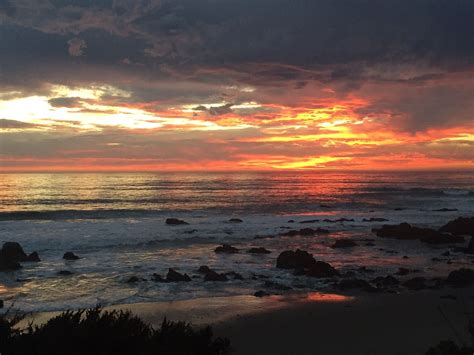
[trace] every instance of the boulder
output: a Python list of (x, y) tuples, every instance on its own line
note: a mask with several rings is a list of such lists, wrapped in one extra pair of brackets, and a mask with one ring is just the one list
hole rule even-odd
[(7, 258), (0, 253), (0, 271), (14, 271), (20, 269), (22, 267), (19, 262)]
[(63, 276), (69, 276), (73, 274), (73, 272), (66, 270), (60, 270), (58, 273), (58, 275)]
[(452, 286), (457, 287), (466, 287), (474, 284), (474, 270), (465, 268), (460, 268), (462, 269), (455, 270), (451, 272), (448, 276), (446, 280), (446, 283)]
[(339, 272), (329, 264), (325, 262), (320, 261), (316, 261), (316, 262), (309, 266), (308, 270), (306, 272), (306, 276), (320, 278), (331, 277), (339, 275)]
[(227, 221), (230, 223), (242, 223), (243, 221), (242, 219), (236, 218), (232, 218)]
[(200, 273), (206, 274), (212, 271), (208, 266), (204, 265), (202, 266), (200, 266), (198, 270), (196, 271)]
[(24, 261), (33, 262), (39, 262), (41, 261), (38, 253), (36, 251), (34, 252), (33, 252), (28, 255), (26, 260)]
[(316, 262), (312, 255), (305, 251), (299, 249), (295, 250), (297, 251), (287, 250), (283, 252), (277, 257), (276, 266), (277, 268), (290, 269), (304, 268), (308, 268)]
[(152, 281), (159, 282), (166, 282), (166, 280), (160, 275), (156, 273), (153, 273), (151, 279)]
[(262, 290), (258, 290), (260, 291), (256, 291), (254, 294), (255, 297), (260, 297), (258, 298), (263, 297), (271, 295), (270, 294)]
[(450, 233), (454, 235), (467, 235), (474, 236), (474, 217), (460, 217), (456, 219), (451, 221), (450, 221), (439, 229), (441, 233), (442, 232), (446, 232)]
[(340, 218), (338, 219), (333, 219), (335, 220), (328, 219), (324, 219), (323, 221), (328, 223), (332, 223), (349, 222), (353, 222), (354, 220), (355, 219)]
[(357, 243), (352, 240), (348, 239), (339, 239), (335, 241), (335, 243), (330, 247), (333, 248), (345, 248), (354, 247), (358, 245)]
[(398, 225), (384, 225), (380, 228), (375, 228), (371, 230), (379, 237), (406, 240), (420, 240), (420, 241), (432, 244), (455, 243), (464, 242), (463, 238), (445, 234), (430, 228), (421, 228), (413, 226), (407, 223), (402, 223)]
[(361, 221), (366, 222), (384, 222), (389, 220), (384, 218), (379, 218), (374, 217), (367, 219), (365, 218)]
[(228, 281), (228, 279), (225, 274), (220, 274), (214, 271), (210, 270), (206, 275), (205, 274), (204, 281)]
[(63, 255), (63, 259), (68, 260), (76, 260), (80, 259), (80, 257), (76, 255), (72, 252), (67, 252)]
[(184, 221), (176, 218), (167, 218), (165, 222), (168, 225), (187, 225), (190, 224)]
[(250, 249), (246, 252), (253, 254), (268, 254), (272, 252), (263, 247), (255, 247)]
[(426, 279), (423, 277), (415, 277), (404, 282), (402, 285), (407, 288), (411, 290), (419, 290), (424, 289), (427, 287), (426, 284)]
[(27, 261), (27, 256), (20, 244), (16, 242), (5, 242), (2, 247), (0, 251), (1, 255), (7, 259), (13, 261), (20, 262)]
[(326, 234), (330, 232), (329, 230), (321, 228), (314, 229), (310, 228), (303, 228), (299, 230), (291, 230), (287, 232), (280, 234), (283, 236), (313, 236), (319, 234)]
[(171, 268), (170, 267), (166, 276), (166, 282), (187, 282), (191, 281), (191, 279), (186, 273), (182, 274), (178, 272)]
[(0, 300), (0, 309), (4, 307), (4, 301), (2, 300)]
[(136, 283), (140, 281), (140, 279), (136, 276), (132, 276), (125, 282), (130, 283)]
[(216, 248), (214, 249), (215, 253), (221, 253), (234, 254), (239, 252), (239, 249), (235, 248), (228, 244), (223, 244), (223, 245)]
[(299, 222), (299, 223), (304, 224), (310, 224), (319, 222), (319, 219), (314, 219), (310, 220), (304, 220)]
[(458, 211), (458, 209), (454, 208), (443, 208), (439, 209), (435, 209), (431, 211), (438, 212), (451, 212)]

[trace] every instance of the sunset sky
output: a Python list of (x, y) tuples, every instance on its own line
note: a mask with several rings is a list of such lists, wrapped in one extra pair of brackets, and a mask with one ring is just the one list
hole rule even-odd
[(0, 0), (0, 171), (245, 170), (292, 169), (474, 169), (474, 0), (163, 0)]

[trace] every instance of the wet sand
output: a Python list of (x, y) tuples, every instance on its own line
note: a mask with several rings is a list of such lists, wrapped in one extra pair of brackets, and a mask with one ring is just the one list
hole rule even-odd
[[(180, 301), (130, 304), (107, 307), (105, 309), (128, 309), (154, 326), (159, 326), (164, 317), (173, 320), (185, 320), (198, 326), (212, 324), (215, 335), (228, 337), (231, 341), (234, 354), (322, 354), (326, 355), (353, 354), (423, 354), (431, 346), (443, 339), (450, 339), (469, 343), (471, 339), (467, 330), (468, 314), (474, 314), (474, 288), (456, 289), (428, 290), (398, 294), (380, 294), (358, 293), (349, 295), (313, 293), (307, 294), (292, 294), (259, 298), (251, 296), (217, 297)], [(58, 312), (45, 312), (32, 315), (25, 320), (41, 323)], [(441, 297), (447, 295), (457, 296), (455, 300)]]

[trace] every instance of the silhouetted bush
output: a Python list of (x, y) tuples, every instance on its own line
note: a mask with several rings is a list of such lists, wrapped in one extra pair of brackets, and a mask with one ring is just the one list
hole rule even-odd
[(207, 327), (196, 330), (189, 324), (184, 322), (171, 322), (164, 319), (160, 328), (155, 329), (128, 311), (103, 311), (99, 306), (88, 310), (67, 311), (49, 320), (43, 325), (35, 325), (29, 324), (24, 330), (16, 327), (23, 317), (16, 315), (12, 317), (0, 316), (0, 354), (5, 355), (25, 355), (29, 354), (40, 355), (79, 355), (86, 354), (109, 355), (134, 354), (138, 355), (159, 354), (200, 354), (226, 354), (231, 346), (229, 340), (220, 338), (214, 339), (211, 328)]

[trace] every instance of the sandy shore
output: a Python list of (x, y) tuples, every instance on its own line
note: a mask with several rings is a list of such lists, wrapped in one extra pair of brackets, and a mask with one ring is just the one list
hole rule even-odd
[[(212, 324), (216, 335), (229, 337), (235, 354), (378, 354), (423, 354), (432, 345), (443, 339), (471, 342), (467, 329), (468, 314), (474, 315), (474, 288), (458, 289), (429, 290), (399, 294), (372, 294), (364, 293), (348, 295), (314, 293), (257, 298), (252, 296), (219, 297), (167, 302), (132, 304), (113, 306), (105, 309), (128, 309), (157, 327), (165, 316), (169, 319), (189, 321), (196, 325)], [(31, 315), (25, 321), (43, 322), (58, 312), (45, 312)], [(445, 298), (446, 295), (456, 296), (456, 299)]]

